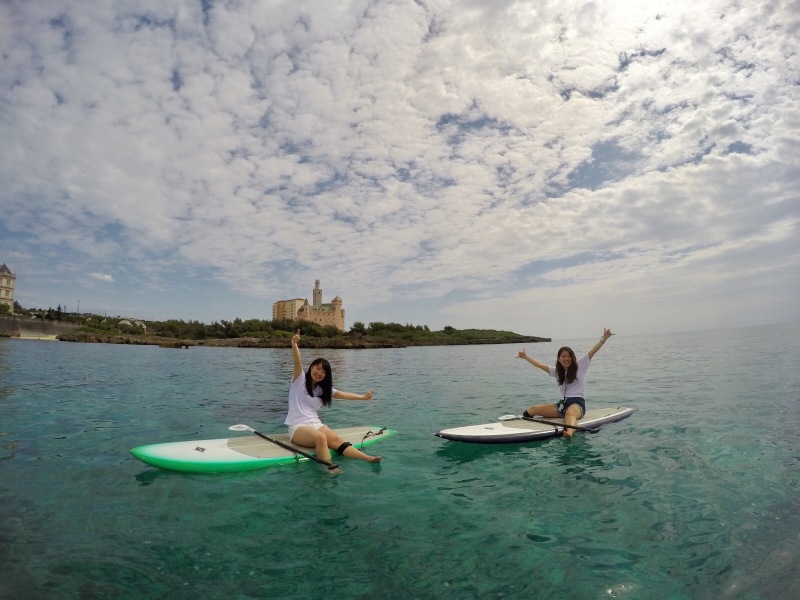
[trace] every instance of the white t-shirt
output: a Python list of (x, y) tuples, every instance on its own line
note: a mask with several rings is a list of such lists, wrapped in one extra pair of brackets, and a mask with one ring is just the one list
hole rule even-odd
[[(561, 397), (576, 397), (585, 398), (585, 393), (586, 373), (592, 361), (587, 354), (577, 360), (577, 372), (576, 379), (571, 383), (567, 384), (566, 379), (563, 385), (559, 386)], [(551, 366), (549, 372), (551, 377), (557, 378), (557, 372), (555, 367)]]
[[(322, 407), (322, 389), (318, 384), (314, 391), (314, 396), (309, 395), (306, 389), (305, 382), (305, 370), (291, 384), (288, 401), (288, 413), (284, 423), (289, 426), (301, 424), (321, 424), (317, 411)], [(338, 391), (334, 388), (332, 391), (332, 395)]]

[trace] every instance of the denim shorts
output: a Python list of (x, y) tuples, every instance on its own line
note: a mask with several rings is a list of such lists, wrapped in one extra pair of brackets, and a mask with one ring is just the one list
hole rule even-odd
[(581, 418), (584, 416), (586, 411), (585, 406), (585, 402), (584, 398), (578, 397), (568, 397), (555, 405), (560, 414), (564, 416), (567, 410), (571, 405), (576, 404), (581, 408)]

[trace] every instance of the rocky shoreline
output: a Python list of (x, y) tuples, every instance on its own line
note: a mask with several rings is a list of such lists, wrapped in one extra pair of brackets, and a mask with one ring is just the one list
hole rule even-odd
[[(290, 338), (248, 338), (190, 340), (138, 335), (102, 334), (86, 332), (73, 332), (56, 336), (59, 341), (79, 343), (100, 343), (142, 345), (156, 345), (166, 348), (185, 349), (193, 347), (279, 348), (290, 348)], [(504, 344), (518, 344), (548, 342), (552, 339), (533, 336), (521, 336), (511, 339), (507, 338), (470, 340), (455, 338), (451, 341), (446, 339), (427, 341), (406, 340), (362, 336), (358, 337), (326, 338), (303, 337), (302, 347), (309, 348), (352, 349), (400, 348), (415, 346), (471, 345)]]

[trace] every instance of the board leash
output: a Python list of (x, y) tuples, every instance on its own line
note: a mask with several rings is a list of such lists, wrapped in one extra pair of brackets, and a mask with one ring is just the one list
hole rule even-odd
[(360, 443), (360, 448), (364, 448), (363, 447), (365, 441), (368, 437), (382, 435), (383, 433), (387, 428), (388, 427), (384, 426), (378, 432), (374, 432), (370, 430), (364, 435)]

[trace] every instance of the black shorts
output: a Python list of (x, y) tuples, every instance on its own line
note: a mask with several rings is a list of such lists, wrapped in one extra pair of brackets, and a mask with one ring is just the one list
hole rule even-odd
[(564, 416), (567, 410), (571, 405), (576, 404), (581, 408), (581, 419), (585, 414), (585, 402), (584, 398), (578, 397), (568, 397), (561, 401), (555, 405), (562, 417)]

